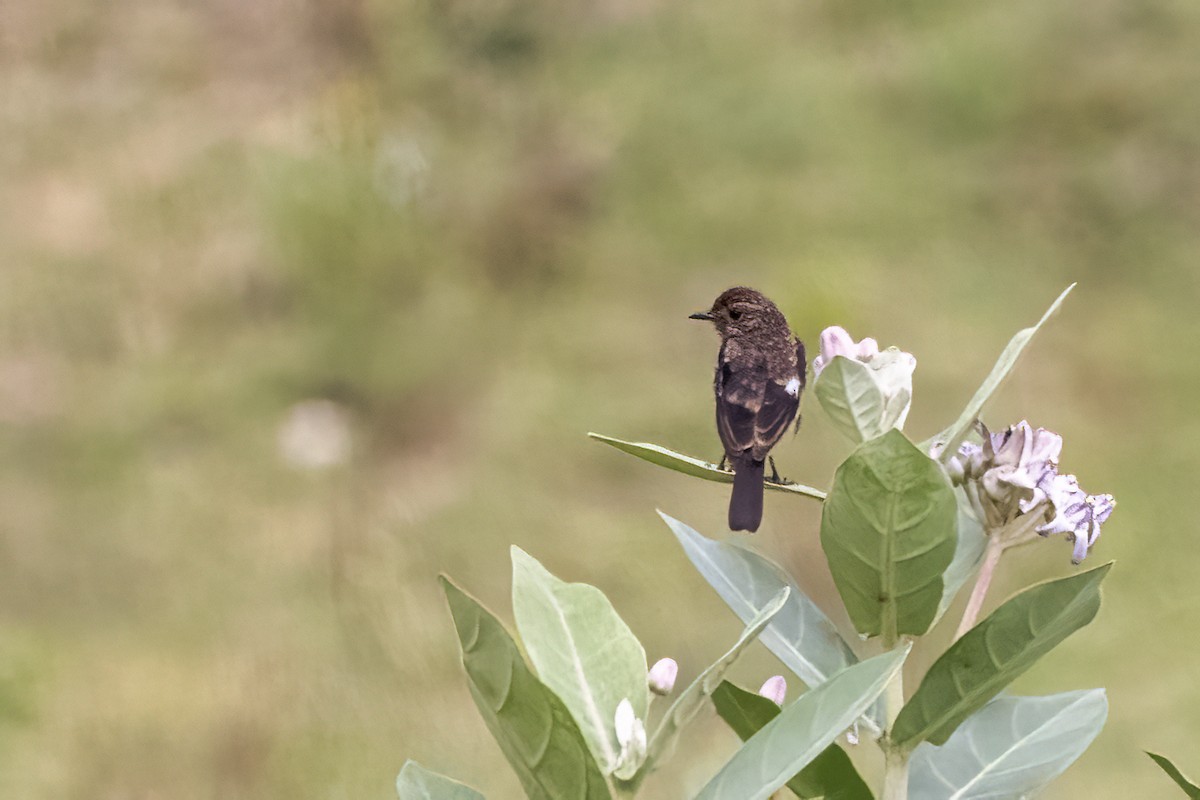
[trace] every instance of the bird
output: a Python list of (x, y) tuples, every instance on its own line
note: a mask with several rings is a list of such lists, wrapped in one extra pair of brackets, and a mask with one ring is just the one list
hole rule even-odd
[[(795, 419), (797, 430), (800, 396), (806, 382), (807, 363), (804, 344), (792, 332), (786, 319), (773, 302), (755, 289), (737, 286), (720, 293), (709, 310), (691, 314), (689, 318), (712, 322), (721, 339), (714, 380), (717, 430), (727, 459), (735, 474), (727, 521), (731, 530), (756, 532), (762, 520), (765, 464), (770, 452)], [(773, 475), (778, 479), (772, 460)]]

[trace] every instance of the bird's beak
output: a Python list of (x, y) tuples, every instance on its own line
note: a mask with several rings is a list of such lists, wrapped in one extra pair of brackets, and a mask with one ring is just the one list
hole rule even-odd
[(705, 312), (699, 312), (689, 315), (689, 319), (701, 320), (706, 321), (711, 321), (715, 318), (711, 312), (703, 311)]

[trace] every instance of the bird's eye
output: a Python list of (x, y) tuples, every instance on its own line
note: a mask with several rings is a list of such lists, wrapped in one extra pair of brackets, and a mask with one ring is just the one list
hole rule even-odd
[(730, 309), (729, 316), (731, 320), (736, 321), (741, 318), (741, 312), (736, 309)]

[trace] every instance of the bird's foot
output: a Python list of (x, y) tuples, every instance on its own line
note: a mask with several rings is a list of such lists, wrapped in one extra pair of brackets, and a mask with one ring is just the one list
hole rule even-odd
[(768, 460), (772, 470), (771, 476), (769, 480), (773, 483), (780, 484), (784, 484), (789, 482), (786, 478), (782, 478), (779, 474), (772, 456), (768, 456)]

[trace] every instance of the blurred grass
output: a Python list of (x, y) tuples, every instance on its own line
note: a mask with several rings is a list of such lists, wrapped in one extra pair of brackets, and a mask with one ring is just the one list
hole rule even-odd
[[(284, 0), (268, 4), (11, 2), (0, 11), (0, 197), (0, 554), (0, 794), (32, 798), (382, 797), (409, 756), (506, 798), (518, 790), (467, 697), (435, 574), (444, 569), (509, 618), (507, 546), (517, 542), (562, 576), (602, 586), (656, 657), (674, 655), (688, 680), (734, 639), (740, 626), (690, 571), (652, 511), (657, 506), (711, 532), (722, 525), (725, 489), (651, 468), (586, 441), (587, 429), (716, 456), (709, 389), (715, 338), (685, 318), (730, 284), (749, 283), (771, 294), (810, 343), (828, 323), (903, 346), (920, 357), (911, 432), (923, 437), (952, 419), (1013, 331), (1032, 322), (1067, 282), (1081, 284), (987, 415), (994, 426), (1025, 417), (1065, 434), (1064, 467), (1121, 501), (1095, 558), (1119, 558), (1100, 618), (1017, 684), (1026, 693), (1109, 686), (1112, 709), (1104, 735), (1048, 796), (1152, 795), (1165, 783), (1139, 749), (1185, 754), (1200, 747), (1191, 630), (1200, 611), (1195, 512), (1184, 502), (1200, 474), (1196, 405), (1200, 215), (1200, 8), (1177, 0), (965, 6), (948, 2), (552, 3), (547, 0)], [(276, 431), (296, 401), (332, 398), (353, 420), (352, 462), (317, 475), (291, 469), (277, 456)], [(835, 601), (815, 540), (816, 507), (804, 499), (770, 498), (762, 546), (790, 563), (828, 609)], [(691, 735), (649, 794), (677, 798), (709, 776), (735, 740), (714, 721)], [(821, 486), (847, 449), (809, 402), (804, 430), (779, 453), (785, 475)], [(997, 594), (1069, 570), (1067, 545), (1056, 541), (1014, 556)], [(739, 668), (747, 685), (777, 669), (759, 652)]]

